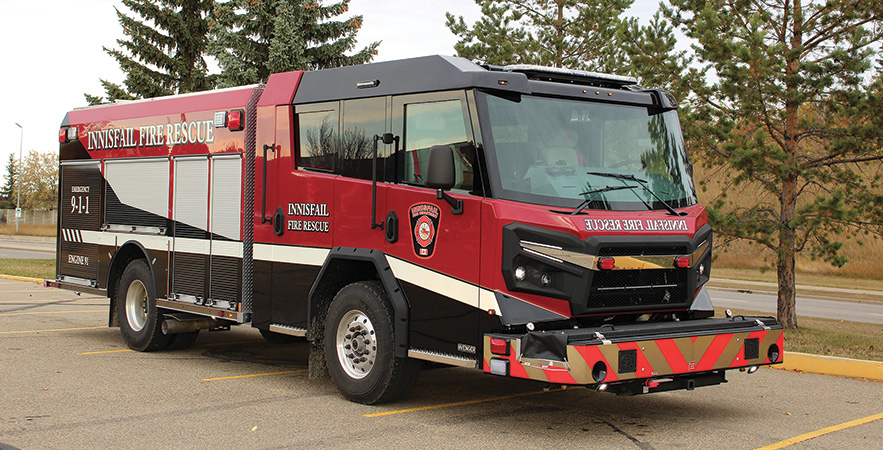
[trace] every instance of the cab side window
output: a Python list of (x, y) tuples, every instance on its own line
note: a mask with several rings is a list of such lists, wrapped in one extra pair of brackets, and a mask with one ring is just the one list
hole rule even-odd
[[(387, 101), (386, 97), (345, 100), (342, 108), (343, 122), (341, 134), (341, 148), (335, 171), (344, 176), (368, 180), (372, 179), (374, 140), (374, 135), (383, 135), (386, 130), (386, 117)], [(377, 180), (385, 180), (384, 171), (390, 152), (389, 147), (380, 142), (378, 144)]]
[(299, 134), (298, 141), (298, 165), (303, 167), (330, 171), (334, 169), (334, 165), (337, 137), (338, 119), (336, 110), (326, 110), (322, 111), (308, 112), (297, 114), (297, 118)]
[(446, 100), (434, 102), (405, 104), (404, 141), (402, 157), (403, 170), (402, 181), (408, 184), (423, 185), (425, 169), (430, 147), (437, 145), (448, 145), (454, 150), (457, 175), (454, 189), (472, 190), (473, 180), (473, 166), (475, 162), (474, 147), (469, 143), (472, 139), (468, 137), (463, 108), (460, 100)]

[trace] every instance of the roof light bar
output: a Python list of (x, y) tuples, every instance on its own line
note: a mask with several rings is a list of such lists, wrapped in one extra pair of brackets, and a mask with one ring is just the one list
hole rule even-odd
[(585, 79), (589, 81), (595, 80), (623, 85), (637, 85), (637, 79), (633, 77), (587, 71), (581, 70), (525, 64), (506, 65), (501, 70), (509, 72), (518, 72), (527, 74), (548, 75), (552, 76), (556, 75), (568, 77)]

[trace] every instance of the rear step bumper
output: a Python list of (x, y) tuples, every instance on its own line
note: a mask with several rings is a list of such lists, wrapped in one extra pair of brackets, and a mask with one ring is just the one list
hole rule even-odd
[(625, 394), (640, 393), (634, 387), (641, 387), (643, 392), (697, 387), (725, 382), (725, 370), (782, 363), (784, 331), (772, 317), (737, 317), (722, 319), (709, 319), (675, 322), (547, 331), (536, 331), (521, 335), (488, 333), (483, 338), (483, 368), (485, 372), (558, 384), (589, 385), (628, 384), (630, 389), (619, 390)]
[(83, 282), (72, 282), (64, 280), (44, 279), (43, 286), (64, 289), (74, 291), (104, 296), (108, 296), (105, 289), (95, 287), (91, 284), (87, 284)]

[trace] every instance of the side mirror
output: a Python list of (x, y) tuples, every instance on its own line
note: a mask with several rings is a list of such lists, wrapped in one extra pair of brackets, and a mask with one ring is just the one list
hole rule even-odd
[(430, 147), (426, 171), (425, 186), (431, 188), (443, 190), (449, 190), (453, 188), (456, 179), (454, 155), (450, 147), (445, 145), (438, 145)]
[(463, 214), (463, 202), (448, 195), (445, 191), (452, 189), (455, 184), (456, 176), (456, 170), (453, 151), (449, 146), (441, 145), (437, 145), (430, 148), (426, 171), (425, 186), (431, 188), (437, 189), (437, 199), (444, 199), (452, 208), (452, 214)]

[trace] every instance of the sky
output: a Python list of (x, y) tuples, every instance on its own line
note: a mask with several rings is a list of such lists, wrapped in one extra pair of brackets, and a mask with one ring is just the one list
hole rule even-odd
[[(18, 157), (20, 149), (26, 155), (32, 149), (41, 152), (56, 152), (58, 130), (66, 112), (86, 104), (84, 93), (103, 95), (99, 79), (120, 83), (125, 78), (115, 61), (101, 47), (117, 48), (116, 39), (123, 37), (113, 6), (122, 7), (120, 0), (0, 0), (0, 39), (3, 64), (0, 75), (0, 176), (4, 175), (10, 152)], [(350, 11), (344, 17), (364, 15), (363, 29), (358, 33), (359, 48), (375, 41), (382, 41), (375, 62), (437, 54), (452, 55), (457, 38), (445, 25), (445, 11), (464, 18), (470, 25), (481, 17), (479, 6), (472, 0), (350, 0)], [(657, 8), (657, 0), (637, 0), (626, 14), (638, 17), (644, 24)]]

